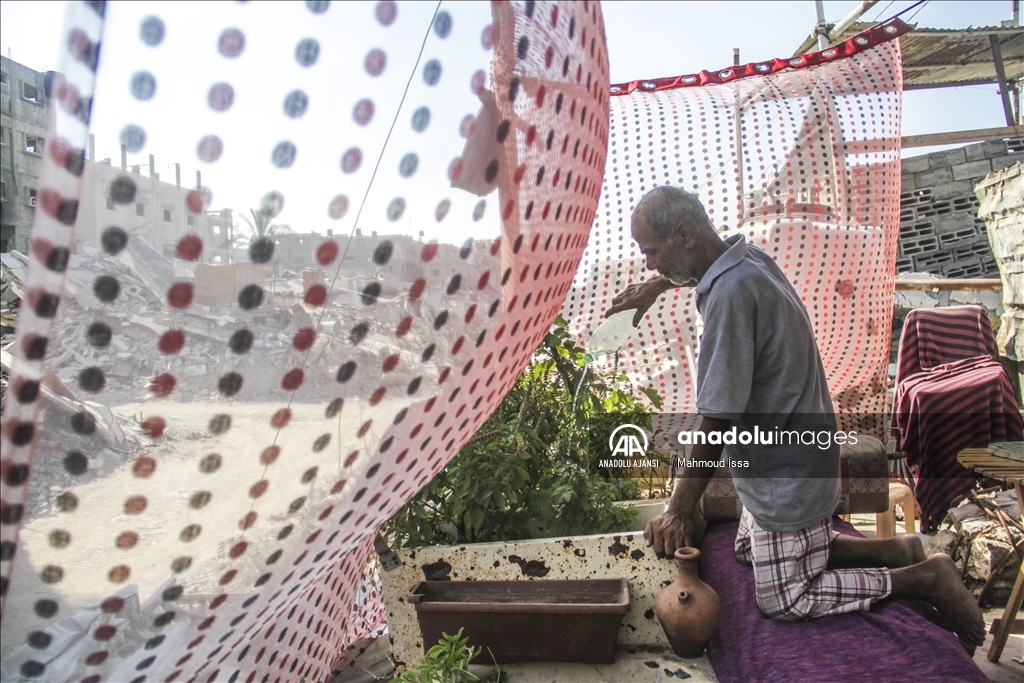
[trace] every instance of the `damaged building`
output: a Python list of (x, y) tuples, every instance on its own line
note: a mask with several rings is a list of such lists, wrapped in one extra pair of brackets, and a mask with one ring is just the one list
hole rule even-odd
[[(90, 134), (88, 155), (83, 174), (83, 184), (76, 226), (76, 245), (100, 246), (103, 230), (112, 225), (119, 226), (131, 236), (141, 238), (166, 257), (174, 258), (177, 242), (187, 234), (198, 236), (205, 245), (199, 261), (206, 263), (229, 263), (233, 261), (234, 243), (233, 213), (231, 209), (210, 210), (199, 213), (184, 210), (186, 197), (192, 188), (182, 186), (180, 163), (173, 164), (173, 178), (162, 178), (153, 155), (149, 155), (148, 166), (127, 166), (126, 151), (123, 146), (120, 167), (114, 166), (111, 159), (96, 160), (96, 137)], [(126, 203), (115, 202), (111, 197), (110, 187), (116, 178), (126, 174), (133, 180), (136, 190), (133, 200)], [(197, 172), (196, 185), (201, 186), (201, 177)]]
[(45, 95), (45, 74), (25, 66), (6, 57), (0, 57), (0, 190), (0, 253), (16, 248), (26, 254), (34, 214), (38, 181), (42, 164), (48, 114), (48, 100)]

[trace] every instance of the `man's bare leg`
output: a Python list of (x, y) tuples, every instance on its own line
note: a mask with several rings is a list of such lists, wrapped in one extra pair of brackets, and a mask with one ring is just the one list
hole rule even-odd
[(831, 544), (829, 554), (828, 569), (847, 567), (886, 567), (892, 569), (911, 566), (923, 562), (926, 558), (922, 543), (916, 535), (906, 535), (890, 539), (867, 539), (844, 535), (839, 535)]
[(916, 536), (906, 535), (891, 539), (865, 539), (842, 535), (834, 540), (830, 547), (829, 568), (848, 567), (887, 567), (891, 569), (892, 585), (891, 598), (910, 598), (926, 601), (953, 622), (956, 633), (968, 646), (980, 646), (985, 640), (984, 620), (976, 602), (964, 585), (952, 560), (948, 555), (938, 554), (926, 559), (920, 540)]
[(980, 646), (986, 638), (983, 616), (974, 598), (964, 585), (955, 564), (948, 555), (939, 553), (911, 566), (891, 570), (892, 591), (889, 597), (918, 599), (929, 603), (954, 623), (954, 630), (963, 642), (971, 646)]

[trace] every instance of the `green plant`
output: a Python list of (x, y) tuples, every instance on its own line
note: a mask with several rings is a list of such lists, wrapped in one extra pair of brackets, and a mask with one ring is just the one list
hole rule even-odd
[(293, 232), (289, 224), (277, 224), (272, 222), (273, 214), (265, 212), (261, 209), (249, 209), (250, 217), (243, 214), (238, 214), (237, 218), (241, 220), (242, 224), (238, 226), (242, 232), (236, 236), (235, 241), (240, 244), (251, 244), (262, 238), (272, 238), (284, 234)]
[[(568, 333), (565, 321), (560, 316), (529, 364), (478, 433), (436, 477), (389, 520), (384, 534), (397, 547), (524, 539), (548, 530), (560, 535), (602, 533), (627, 528), (636, 513), (613, 502), (638, 497), (640, 489), (632, 479), (613, 478), (595, 466), (589, 442), (589, 427), (599, 418), (620, 419), (622, 413), (638, 414), (648, 428), (651, 422), (625, 375), (600, 376), (585, 364), (584, 353)], [(660, 398), (652, 391), (644, 393), (659, 407)]]
[(468, 638), (462, 638), (463, 629), (461, 627), (456, 635), (451, 635), (444, 633), (441, 640), (427, 651), (423, 659), (404, 673), (400, 678), (395, 679), (396, 683), (467, 683), (479, 679), (468, 671), (468, 666), (476, 656), (480, 654), (481, 648), (468, 647)]

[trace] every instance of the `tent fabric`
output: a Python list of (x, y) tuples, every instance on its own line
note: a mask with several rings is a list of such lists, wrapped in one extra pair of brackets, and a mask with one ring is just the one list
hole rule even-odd
[[(42, 174), (3, 427), (2, 678), (56, 681), (320, 681), (350, 664), (360, 645), (383, 631), (383, 608), (370, 563), (376, 530), (460, 450), (500, 401), (557, 317), (577, 267), (596, 208), (607, 145), (608, 71), (602, 16), (597, 2), (501, 3), (337, 3), (310, 0), (305, 3), (136, 4), (69, 3)], [(197, 262), (222, 270), (223, 277), (195, 280)]]
[[(702, 87), (611, 93), (601, 7), (595, 2), (442, 4), (295, 2), (152, 6), (70, 2), (48, 112), (51, 117), (2, 429), (2, 671), (3, 679), (261, 681), (322, 680), (351, 661), (353, 644), (382, 632), (382, 610), (366, 573), (377, 528), (456, 454), (498, 404), (561, 310), (581, 333), (596, 324), (615, 292), (644, 276), (628, 231), (628, 213), (645, 190), (670, 181), (698, 191), (722, 232), (741, 231), (776, 257), (806, 300), (836, 399), (853, 426), (878, 433), (891, 315), (899, 188), (899, 47), (887, 33), (809, 63)], [(692, 406), (691, 369), (700, 327), (688, 293), (675, 292), (650, 313), (621, 360), (638, 383), (658, 389), (670, 411)], [(189, 276), (197, 262), (234, 270), (207, 289)], [(241, 240), (250, 207), (269, 220)], [(101, 151), (83, 163), (91, 130)]]
[[(748, 242), (775, 258), (802, 298), (810, 316), (832, 395), (845, 429), (885, 438), (884, 404), (890, 343), (900, 188), (900, 125), (901, 93), (898, 37), (910, 28), (897, 20), (851, 39), (842, 46), (811, 55), (612, 86), (609, 160), (597, 218), (563, 313), (584, 344), (618, 292), (651, 276), (630, 233), (630, 216), (639, 199), (654, 186), (672, 185), (697, 193), (722, 237), (741, 232)], [(651, 387), (662, 396), (666, 423), (694, 417), (696, 364), (701, 326), (690, 288), (669, 291), (652, 307), (621, 352), (597, 361), (602, 369), (619, 368), (640, 386)]]

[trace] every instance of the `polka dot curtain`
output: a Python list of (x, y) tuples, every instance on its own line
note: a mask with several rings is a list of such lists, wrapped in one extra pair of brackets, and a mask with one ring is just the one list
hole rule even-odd
[[(899, 21), (873, 29), (833, 48), (811, 55), (612, 86), (609, 156), (600, 203), (590, 238), (563, 312), (584, 344), (619, 291), (651, 276), (630, 233), (630, 216), (641, 196), (658, 185), (673, 185), (697, 193), (722, 236), (743, 233), (748, 243), (763, 249), (777, 261), (803, 299), (811, 318), (833, 397), (847, 428), (881, 436), (888, 365), (899, 208), (901, 78), (898, 36), (910, 28)], [(696, 359), (701, 329), (691, 287), (667, 292), (651, 309), (620, 353), (597, 361), (605, 369), (616, 366), (641, 387), (652, 387), (664, 398), (663, 413), (687, 414), (695, 410)]]
[(377, 528), (448, 462), (498, 404), (564, 305), (594, 218), (606, 156), (610, 94), (602, 17), (596, 2), (303, 3), (70, 4), (64, 30), (62, 63), (48, 90), (50, 126), (4, 410), (2, 484), (3, 679), (57, 681), (321, 681), (350, 664), (353, 646), (381, 634), (385, 617), (370, 563)]

